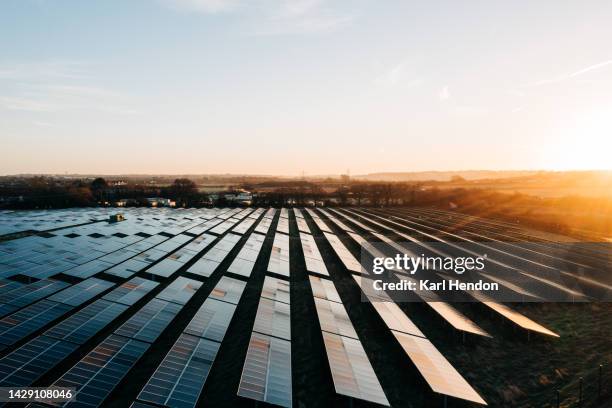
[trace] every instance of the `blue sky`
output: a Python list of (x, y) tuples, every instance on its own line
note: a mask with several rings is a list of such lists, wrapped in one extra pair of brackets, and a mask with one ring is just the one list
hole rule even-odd
[(611, 168), (612, 129), (612, 3), (607, 1), (468, 1), (196, 0), (69, 1), (37, 0), (3, 0), (0, 5), (0, 135), (2, 142), (0, 174), (29, 173), (193, 173), (322, 174), (352, 172), (484, 169), (568, 169)]

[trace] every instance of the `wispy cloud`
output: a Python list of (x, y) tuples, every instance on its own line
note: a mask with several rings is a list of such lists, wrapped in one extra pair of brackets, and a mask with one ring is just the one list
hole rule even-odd
[(208, 14), (230, 13), (239, 14), (244, 17), (250, 34), (261, 35), (298, 34), (316, 33), (332, 31), (340, 28), (350, 23), (354, 18), (354, 14), (344, 11), (340, 11), (330, 0), (158, 0), (164, 5), (175, 10)]
[(573, 72), (560, 75), (556, 77), (542, 80), (527, 84), (528, 87), (534, 86), (538, 86), (557, 83), (565, 81), (582, 76), (588, 73), (599, 70), (608, 66), (612, 66), (612, 60), (608, 60), (606, 61), (591, 65), (582, 69)]
[(75, 61), (39, 61), (35, 62), (22, 62), (6, 63), (0, 64), (0, 80), (34, 80), (65, 79), (86, 79), (88, 76), (86, 71), (89, 64)]
[(44, 61), (37, 63), (31, 62), (0, 65), (0, 83), (2, 91), (0, 95), (0, 109), (26, 111), (35, 113), (77, 110), (94, 110), (119, 114), (133, 114), (137, 112), (131, 105), (130, 97), (124, 93), (95, 84), (93, 77), (86, 69), (87, 64), (74, 62), (50, 62)]

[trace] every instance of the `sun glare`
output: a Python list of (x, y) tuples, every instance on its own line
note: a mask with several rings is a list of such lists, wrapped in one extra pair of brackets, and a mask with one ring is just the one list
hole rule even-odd
[(559, 130), (558, 134), (549, 139), (545, 149), (542, 153), (542, 168), (554, 170), (612, 170), (612, 107), (579, 116), (564, 128)]

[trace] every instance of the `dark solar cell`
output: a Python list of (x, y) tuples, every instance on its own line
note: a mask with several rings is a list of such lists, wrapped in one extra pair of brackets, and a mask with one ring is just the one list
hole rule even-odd
[(151, 402), (172, 407), (190, 408), (195, 406), (220, 345), (219, 343), (186, 334), (182, 334), (144, 387), (138, 397), (139, 400)]
[(0, 320), (0, 344), (9, 345), (13, 344), (71, 310), (72, 306), (50, 301), (45, 299), (31, 305)]
[(178, 312), (182, 309), (182, 305), (154, 298), (150, 301), (124, 324), (115, 331), (116, 334), (152, 343), (154, 342), (161, 333), (175, 317)]
[[(19, 287), (11, 291), (3, 293), (0, 297), (0, 303), (16, 307), (17, 308), (23, 307), (69, 286), (69, 284), (64, 282), (51, 280), (41, 280), (31, 284)], [(0, 312), (0, 316), (4, 316), (1, 311)]]
[(78, 346), (74, 344), (61, 341), (44, 336), (39, 336), (17, 349), (0, 360), (0, 386), (5, 387), (14, 386), (21, 387), (30, 385), (75, 350)]
[(13, 290), (22, 286), (22, 284), (18, 282), (4, 279), (0, 279), (0, 294), (2, 294)]
[(126, 310), (128, 306), (100, 299), (57, 324), (46, 332), (45, 335), (78, 344), (83, 344)]
[(50, 300), (74, 306), (78, 306), (94, 297), (100, 293), (108, 289), (114, 285), (113, 283), (97, 278), (90, 278), (68, 288), (63, 290), (48, 298)]
[(59, 387), (76, 387), (76, 400), (62, 404), (62, 406), (87, 407), (98, 407), (144, 353), (150, 347), (148, 343), (138, 341), (115, 335), (111, 335), (101, 343), (52, 385)]

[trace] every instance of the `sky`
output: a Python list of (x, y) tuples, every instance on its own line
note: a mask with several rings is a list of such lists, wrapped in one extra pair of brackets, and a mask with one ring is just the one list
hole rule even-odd
[(0, 174), (38, 173), (137, 174), (202, 174), (221, 173), (294, 175), (483, 169), (540, 169), (555, 170), (612, 169), (612, 1), (556, 1), (262, 0), (108, 0), (101, 1), (4, 0), (0, 4)]

